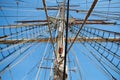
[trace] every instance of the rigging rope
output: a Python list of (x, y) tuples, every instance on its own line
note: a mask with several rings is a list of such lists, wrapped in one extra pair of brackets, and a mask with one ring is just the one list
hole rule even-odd
[(10, 69), (9, 67), (9, 69), (11, 80), (14, 80), (12, 73)]
[[(67, 16), (66, 20), (67, 18), (66, 27), (66, 35), (65, 44), (65, 48), (64, 61), (64, 67), (63, 71), (64, 69), (63, 74), (63, 80), (66, 80), (66, 66), (67, 62), (66, 64), (67, 59), (67, 55), (68, 43), (68, 33), (69, 21), (69, 7), (70, 1), (68, 0), (67, 3)], [(66, 1), (65, 3), (66, 0), (64, 1), (64, 5), (65, 5)], [(64, 6), (64, 7), (65, 7), (66, 6)]]
[(88, 51), (89, 49), (89, 51), (96, 59), (101, 65), (110, 76), (111, 76), (112, 80), (117, 80), (109, 70), (104, 66), (94, 54), (91, 50), (84, 45), (87, 49)]
[[(118, 37), (120, 37), (120, 34), (118, 33), (111, 33), (113, 32), (103, 30), (103, 31), (98, 29), (94, 28), (85, 27), (82, 31), (80, 36), (85, 37), (91, 38), (89, 37), (93, 36), (96, 37), (100, 37), (106, 40), (106, 41), (106, 42), (110, 42), (105, 45), (103, 44), (105, 43), (102, 44), (96, 41), (94, 42), (89, 42), (90, 46), (94, 48), (98, 53), (106, 59), (119, 70), (119, 66), (118, 68), (119, 65), (120, 59), (119, 51), (120, 53), (120, 49), (119, 46), (120, 48), (120, 43), (118, 42), (115, 43), (114, 41), (114, 43), (112, 42), (107, 41), (108, 40), (109, 40), (110, 37), (116, 38), (115, 35)], [(115, 63), (113, 63), (115, 59), (116, 61), (117, 59), (117, 64)], [(112, 43), (111, 47), (109, 47), (110, 45), (110, 43)], [(112, 59), (108, 57), (110, 57), (111, 55)], [(117, 46), (112, 45), (114, 44)], [(103, 51), (104, 52), (101, 51), (102, 49)], [(107, 54), (105, 54), (106, 51)], [(101, 34), (100, 32), (101, 31)], [(99, 32), (99, 35), (98, 33)], [(86, 33), (88, 34), (85, 34)]]
[[(120, 64), (120, 56), (119, 58), (120, 54), (119, 56), (120, 48), (120, 44), (119, 42), (115, 42), (109, 41), (109, 38), (113, 37), (114, 38), (118, 38), (120, 37), (120, 33), (108, 31), (94, 28), (90, 27), (84, 27), (79, 35), (79, 36), (83, 38), (83, 43), (85, 40), (84, 36), (85, 37), (89, 38), (94, 37), (98, 37), (102, 38), (106, 40), (104, 43), (100, 43), (96, 41), (92, 42), (87, 42), (83, 44), (88, 44), (96, 50), (99, 54), (100, 55), (98, 55), (97, 54), (93, 56), (95, 57), (96, 55), (99, 56), (99, 58), (96, 58), (104, 68), (112, 77), (114, 80), (115, 78), (112, 74), (112, 73), (108, 71), (108, 70), (105, 66), (105, 65), (109, 67), (109, 68), (113, 70), (117, 73), (120, 74), (119, 70), (120, 70), (119, 66)], [(79, 27), (76, 27), (76, 29), (74, 27), (73, 33), (76, 33), (78, 31), (77, 28)], [(110, 42), (111, 43), (112, 43), (110, 48), (109, 45), (110, 47)], [(95, 54), (92, 52), (91, 52), (91, 53)], [(107, 60), (106, 62), (104, 61)], [(113, 45), (114, 44), (116, 45)]]
[[(52, 80), (53, 70), (52, 68), (55, 66), (53, 66), (54, 62), (52, 59), (52, 63), (50, 69), (51, 67), (50, 72), (50, 76), (49, 80)], [(52, 56), (53, 59), (54, 55), (53, 57), (54, 53)]]
[(42, 65), (44, 58), (45, 57), (48, 46), (48, 42), (49, 42), (50, 38), (49, 39), (45, 48), (41, 62), (40, 62), (38, 70), (36, 74), (35, 80), (38, 80), (39, 76), (40, 68)]
[(83, 80), (83, 76), (82, 78), (83, 75), (81, 71), (80, 62), (78, 59), (78, 57), (77, 57), (75, 52), (74, 51), (72, 47), (72, 53), (76, 61), (78, 67), (80, 80)]
[[(93, 53), (93, 51), (88, 48), (87, 47), (85, 44), (86, 43), (82, 43), (83, 46), (90, 52), (101, 65), (105, 70), (111, 77), (113, 80), (117, 80), (116, 79), (112, 74), (109, 70), (108, 72), (108, 70), (105, 66), (105, 65), (101, 63), (100, 59)], [(82, 39), (80, 40), (84, 41), (86, 40)]]
[(83, 22), (83, 23), (80, 28), (78, 32), (77, 32), (75, 37), (73, 41), (68, 49), (67, 53), (68, 51), (69, 53), (69, 51), (73, 45), (80, 32), (84, 26), (87, 20), (91, 14), (98, 1), (99, 0), (94, 0), (93, 5), (92, 3), (91, 7), (88, 12)]
[[(22, 44), (25, 43), (29, 42), (29, 40), (25, 40), (27, 41), (22, 41), (22, 42), (15, 45), (14, 46), (12, 45), (6, 48), (1, 50), (0, 52), (2, 52), (8, 49), (15, 47), (17, 47), (17, 46)], [(4, 59), (0, 60), (0, 63), (3, 63), (6, 58), (7, 60), (7, 56), (8, 57), (13, 54), (14, 53), (7, 55)], [(34, 37), (37, 38), (39, 36), (37, 35)], [(19, 48), (20, 48), (20, 47), (19, 46)]]
[[(109, 79), (112, 79), (109, 77), (111, 77), (102, 67), (95, 62), (96, 61), (92, 59), (94, 58), (91, 58), (88, 54), (81, 50), (79, 46), (77, 44), (76, 46), (82, 54), (86, 56), (98, 69), (103, 73), (108, 76), (105, 76)], [(82, 44), (81, 43), (81, 45), (82, 45)]]
[[(19, 37), (22, 37), (22, 39), (21, 38), (19, 40), (16, 40), (16, 42), (15, 42), (16, 44), (13, 45), (12, 43), (8, 46), (5, 47), (4, 46), (0, 46), (1, 47), (1, 50), (0, 51), (2, 55), (2, 52), (6, 51), (6, 50), (9, 50), (16, 47), (16, 50), (12, 52), (10, 52), (9, 54), (6, 55), (6, 56), (5, 55), (3, 59), (0, 59), (1, 62), (2, 60), (5, 59), (6, 57), (9, 56), (10, 54), (13, 54), (15, 51), (19, 50), (19, 48), (17, 48), (17, 45), (21, 45), (22, 48), (22, 44), (24, 46), (24, 43), (28, 43), (29, 42), (29, 40), (26, 40), (26, 41), (23, 40), (23, 41), (19, 42), (19, 40), (21, 40), (25, 38), (26, 39), (29, 38), (30, 39), (29, 37), (31, 37), (31, 36), (29, 36), (34, 31), (31, 31), (32, 29), (36, 29), (37, 30), (36, 32), (36, 34), (35, 33), (33, 35), (36, 35), (36, 38), (37, 38), (37, 34), (39, 37), (38, 32), (39, 32), (39, 34), (43, 33), (43, 31), (39, 29), (40, 28), (39, 26), (37, 28), (31, 27), (32, 28), (26, 29), (21, 32), (19, 32)], [(13, 38), (16, 37), (16, 34), (12, 35), (4, 39), (9, 40), (10, 37), (11, 39)], [(13, 28), (12, 30), (14, 30)], [(25, 35), (23, 36), (23, 34)], [(35, 36), (34, 36), (35, 39)], [(38, 31), (38, 30), (40, 30)], [(42, 28), (41, 28), (42, 29)], [(12, 32), (13, 32), (13, 31)], [(14, 36), (15, 35), (15, 36)], [(25, 36), (26, 35), (26, 36)], [(13, 40), (14, 40), (14, 39)]]
[[(70, 59), (71, 61), (69, 54), (68, 57), (68, 64), (69, 68), (67, 69), (71, 68), (71, 64)], [(67, 72), (69, 73), (69, 80), (72, 80), (72, 76), (71, 71)]]
[(10, 68), (13, 68), (14, 67), (25, 59), (29, 56), (36, 50), (37, 50), (38, 47), (39, 49), (39, 44), (36, 44), (38, 45), (34, 45), (36, 46), (25, 55), (14, 64), (13, 65), (12, 64)]
[(108, 19), (110, 8), (111, 0), (109, 0), (108, 7), (107, 18), (105, 19), (109, 20)]
[[(48, 21), (48, 26), (50, 35), (50, 39), (52, 43), (53, 47), (55, 49), (53, 39), (52, 33), (49, 20), (48, 15), (46, 3), (46, 0), (41, 1), (43, 2), (45, 14), (46, 14), (46, 17)], [(54, 54), (55, 53), (57, 53), (55, 51), (54, 49)]]
[[(3, 45), (1, 42), (0, 51), (0, 55), (2, 55), (2, 57), (0, 57), (0, 67), (2, 63), (2, 67), (3, 65), (4, 67), (0, 69), (0, 76), (3, 76), (3, 73), (8, 70), (8, 67), (15, 61), (24, 53), (28, 50), (29, 50), (29, 48), (33, 46), (33, 42), (31, 45), (31, 42), (29, 42), (29, 39), (33, 38), (33, 39), (36, 38), (36, 39), (42, 37), (40, 36), (46, 32), (42, 32), (44, 31), (48, 31), (46, 26), (42, 27), (38, 26), (21, 26), (20, 28), (16, 27), (15, 28), (11, 28), (11, 26), (7, 28), (3, 27), (2, 30), (3, 28), (3, 34), (0, 34), (0, 36), (3, 35), (6, 37), (0, 37), (1, 40), (6, 40), (4, 41), (10, 40), (17, 40), (13, 43), (4, 44), (4, 43), (3, 41)], [(5, 63), (3, 63), (7, 61), (8, 63), (5, 65)], [(8, 32), (7, 34), (5, 33), (7, 30)], [(24, 39), (28, 39), (28, 40), (24, 41)], [(20, 39), (21, 41), (21, 42), (19, 41)], [(8, 59), (10, 61), (8, 62)], [(22, 60), (19, 62), (20, 63)]]
[[(44, 72), (45, 74), (44, 74), (44, 80), (47, 80), (46, 77), (48, 71), (46, 69), (45, 72)], [(50, 48), (49, 52), (48, 52), (48, 55), (46, 54), (46, 56), (45, 56), (48, 59), (50, 58), (50, 50), (53, 50)], [(45, 67), (48, 67), (49, 65), (48, 64), (49, 64), (47, 59), (47, 61), (45, 64), (46, 66)], [(47, 57), (46, 56), (47, 56)], [(49, 79), (49, 78), (48, 79)]]

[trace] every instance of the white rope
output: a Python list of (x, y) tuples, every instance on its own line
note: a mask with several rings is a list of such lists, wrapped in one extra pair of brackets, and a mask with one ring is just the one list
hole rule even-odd
[[(27, 42), (30, 40), (24, 40), (26, 41), (22, 41), (21, 43), (14, 45), (12, 45), (2, 50), (0, 50), (0, 52), (2, 52), (6, 50), (14, 47)], [(5, 61), (9, 59), (9, 57), (13, 56), (14, 53), (15, 55), (19, 53), (20, 54), (18, 51), (19, 51), (19, 50), (15, 52), (11, 55), (7, 57), (0, 62), (0, 64), (4, 63)], [(34, 36), (37, 37), (39, 35)], [(23, 49), (24, 50), (27, 48)], [(30, 45), (32, 45), (31, 43)]]
[(80, 65), (77, 55), (76, 57), (76, 53), (74, 51), (72, 47), (72, 53), (75, 58), (77, 64), (79, 69), (80, 79), (81, 80), (82, 80), (82, 72), (80, 71), (81, 69), (80, 70)]
[[(45, 48), (41, 62), (39, 66), (38, 65), (38, 70), (36, 74), (35, 80), (38, 80), (39, 74), (41, 68), (39, 67), (41, 67), (44, 60), (45, 55), (47, 50), (48, 44), (48, 42), (47, 43), (46, 48)], [(49, 37), (49, 41), (48, 39), (49, 42), (50, 38)]]
[[(106, 75), (107, 73), (107, 78), (112, 79), (109, 77), (111, 77), (108, 73), (104, 71), (102, 67), (97, 64), (90, 56), (87, 55), (89, 54), (87, 54), (83, 51), (80, 49), (81, 48), (77, 46), (79, 45), (76, 45), (77, 47), (83, 54), (84, 55), (94, 64), (97, 68), (98, 69), (104, 73)], [(84, 45), (86, 49), (88, 49), (84, 44), (83, 47)], [(91, 51), (90, 49), (89, 51)]]
[[(55, 67), (53, 65), (54, 63), (51, 64), (50, 75), (50, 80), (52, 78), (53, 70), (52, 68)], [(52, 57), (53, 60), (54, 55), (54, 51)]]
[(37, 43), (36, 47), (35, 47), (31, 50), (18, 61), (10, 67), (12, 68), (14, 67), (21, 62), (26, 58), (32, 54), (33, 52), (39, 48), (38, 46), (40, 45), (38, 44)]
[[(11, 59), (14, 60), (16, 58), (27, 49), (33, 45), (33, 43), (29, 45), (25, 47), (24, 47), (20, 50), (16, 51), (15, 53), (11, 55), (6, 58), (1, 62), (0, 63), (1, 66), (4, 62), (11, 61)], [(6, 68), (6, 69), (0, 72), (0, 76), (1, 75), (9, 68)], [(19, 51), (20, 51), (22, 52), (20, 53)]]
[[(23, 39), (23, 41), (17, 44), (12, 45), (8, 47), (1, 50), (0, 49), (0, 53), (9, 49), (15, 47), (24, 43), (28, 42), (30, 40), (26, 40), (24, 41)], [(38, 37), (40, 35), (35, 35), (35, 37)]]
[(41, 60), (39, 60), (37, 64), (33, 67), (32, 68), (30, 71), (25, 74), (21, 80), (26, 80), (26, 78), (36, 67), (40, 64)]
[(5, 51), (11, 48), (15, 47), (24, 43), (28, 42), (30, 40), (26, 40), (24, 41), (23, 41), (19, 43), (13, 44), (15, 45), (10, 45), (10, 46), (5, 48), (1, 50), (0, 49), (0, 53)]
[(10, 67), (8, 67), (9, 69), (11, 80), (14, 80), (12, 73), (10, 69)]
[[(39, 76), (41, 76), (42, 72), (43, 69), (41, 69), (39, 73)], [(52, 49), (50, 51), (54, 48), (52, 46)], [(41, 67), (41, 66), (40, 65), (40, 67)]]

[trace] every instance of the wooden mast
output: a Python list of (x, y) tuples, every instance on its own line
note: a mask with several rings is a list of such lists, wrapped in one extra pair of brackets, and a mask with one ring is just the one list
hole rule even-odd
[[(57, 50), (56, 55), (55, 65), (54, 68), (55, 66), (54, 71), (54, 80), (62, 80), (63, 78), (64, 64), (64, 58), (63, 60), (65, 53), (64, 49), (65, 51), (65, 46), (64, 33), (64, 27), (65, 23), (64, 22), (65, 11), (64, 8), (65, 10), (64, 6), (65, 8), (64, 3), (61, 3), (59, 17), (60, 19), (58, 23), (58, 35), (57, 44), (57, 48), (56, 52)], [(67, 68), (66, 71), (66, 75), (65, 73), (66, 79), (67, 80), (68, 73), (67, 72)]]

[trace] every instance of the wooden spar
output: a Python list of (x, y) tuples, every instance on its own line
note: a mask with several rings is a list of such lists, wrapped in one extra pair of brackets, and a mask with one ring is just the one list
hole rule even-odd
[(26, 20), (24, 21), (15, 21), (18, 23), (26, 23), (39, 22), (48, 22), (48, 20)]
[[(92, 38), (78, 38), (74, 41), (77, 42), (95, 42), (93, 41), (102, 42), (107, 42), (105, 41), (110, 42), (119, 42), (120, 40), (120, 38), (103, 38), (96, 37)], [(48, 39), (50, 38), (44, 38), (40, 39), (25, 39), (21, 40), (23, 39), (16, 40), (18, 39), (10, 40), (0, 40), (0, 44), (16, 44), (20, 42), (26, 41), (31, 42), (49, 42), (47, 41), (52, 42)], [(68, 41), (69, 43), (73, 41), (74, 38), (68, 38)], [(54, 43), (57, 42), (57, 38), (53, 38)]]
[[(90, 21), (92, 20), (88, 20), (87, 19), (86, 24), (107, 24), (105, 25), (110, 24), (111, 24), (115, 25), (116, 23), (117, 22), (112, 22), (99, 20), (94, 20)], [(83, 24), (83, 20), (77, 20), (73, 23), (76, 25)]]
[[(86, 24), (113, 24), (113, 25), (117, 23), (115, 22), (108, 21), (102, 20), (88, 20), (87, 19)], [(29, 20), (31, 21), (27, 20), (25, 21), (17, 21), (15, 22), (22, 23), (28, 23), (41, 22), (49, 22), (46, 20)], [(72, 22), (70, 22), (70, 24), (73, 23), (76, 25), (84, 23), (83, 22), (83, 20), (76, 20), (76, 19)], [(73, 18), (68, 19), (71, 20), (75, 18)], [(56, 18), (56, 20), (57, 20), (57, 19)], [(66, 20), (65, 19), (65, 21), (66, 21)]]
[(26, 27), (39, 26), (45, 26), (49, 24), (45, 22), (46, 23), (33, 23), (35, 24), (26, 23), (14, 25), (12, 25), (0, 26), (0, 28), (13, 28)]
[[(0, 26), (0, 28), (15, 28), (24, 27), (22, 26), (26, 27), (39, 26), (44, 26), (48, 25), (47, 21), (48, 22), (47, 20), (33, 20), (31, 21), (17, 21), (17, 22), (22, 24), (12, 25)], [(110, 25), (114, 25), (117, 23), (115, 22), (108, 21), (100, 20), (90, 20), (86, 21), (86, 24), (98, 24), (109, 25), (112, 24)], [(70, 21), (69, 22), (71, 23), (68, 23), (72, 26), (73, 25), (78, 25), (83, 24), (83, 20), (79, 20), (69, 19)], [(33, 23), (35, 22), (42, 22), (40, 23)], [(32, 24), (31, 25), (31, 23), (32, 23)]]
[[(32, 22), (32, 21), (26, 21), (25, 22), (23, 21), (23, 24), (18, 24), (18, 25), (7, 25), (7, 26), (0, 26), (0, 28), (19, 28), (19, 27), (23, 27), (24, 26), (24, 27), (32, 27), (32, 26), (45, 26), (48, 25), (48, 23), (46, 23), (48, 21), (46, 20), (46, 22), (43, 23), (34, 23), (34, 24), (30, 24), (29, 22)], [(97, 20), (96, 21), (94, 20), (94, 21), (90, 21), (88, 20), (88, 21), (86, 21), (86, 24), (103, 24), (103, 25), (115, 25), (116, 24), (116, 22), (110, 22), (108, 21), (106, 22), (106, 21), (97, 21)], [(82, 20), (76, 20), (76, 21), (70, 23), (71, 27), (72, 25), (79, 25), (82, 24), (83, 22)], [(33, 21), (33, 22), (41, 22), (39, 20), (38, 21)], [(21, 21), (22, 22), (22, 21)], [(28, 22), (28, 23), (27, 23)]]

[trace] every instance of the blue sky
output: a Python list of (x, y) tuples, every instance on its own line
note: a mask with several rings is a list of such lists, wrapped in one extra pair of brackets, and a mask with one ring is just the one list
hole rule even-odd
[[(5, 73), (4, 71), (1, 75), (1, 72), (0, 75), (2, 78), (2, 80), (35, 80), (36, 75), (39, 68), (40, 64), (44, 67), (52, 68), (54, 67), (53, 65), (55, 57), (53, 51), (52, 44), (50, 43), (41, 43), (35, 42), (33, 43), (29, 42), (27, 43), (6, 45), (7, 44), (0, 44), (0, 72), (5, 68)], [(43, 8), (42, 0), (18, 0), (18, 4), (17, 6), (16, 0), (0, 0), (0, 37), (5, 36), (3, 35), (7, 35), (11, 36), (7, 38), (3, 38), (3, 40), (10, 39), (8, 40), (21, 39), (27, 39), (34, 38), (32, 39), (44, 38), (48, 38), (49, 34), (47, 26), (41, 26), (43, 27), (37, 26), (27, 27), (23, 26), (19, 28), (4, 28), (3, 25), (13, 25), (17, 24), (16, 21), (29, 20), (46, 20), (46, 16), (44, 10), (37, 10), (37, 8)], [(104, 61), (109, 65), (105, 58), (104, 60), (95, 49), (91, 47), (91, 45), (95, 45), (97, 44), (93, 43), (90, 45), (86, 42), (85, 45), (79, 42), (76, 42), (73, 46), (69, 53), (68, 58), (68, 66), (70, 70), (75, 70), (75, 72), (73, 71), (69, 71), (69, 80), (80, 80), (81, 77), (79, 71), (81, 72), (82, 76), (82, 80), (110, 80), (110, 76), (107, 76), (99, 62), (92, 55), (93, 52), (97, 57), (102, 59)], [(92, 14), (89, 18), (90, 21), (90, 19), (101, 20), (106, 20), (110, 22), (115, 22), (118, 24), (116, 25), (98, 25), (100, 24), (92, 25), (85, 25), (85, 27), (90, 27), (104, 30), (118, 32), (120, 35), (120, 26), (119, 28), (120, 22), (120, 4), (119, 6), (120, 1), (118, 0), (99, 0)], [(80, 5), (77, 7), (70, 7), (70, 9), (84, 10), (85, 11), (81, 12), (70, 11), (70, 17), (73, 17), (77, 19), (84, 19), (86, 15), (86, 11), (88, 11), (93, 1), (94, 0), (81, 0), (83, 1), (77, 0), (70, 0), (70, 4), (73, 5)], [(47, 80), (51, 79), (49, 77), (54, 75), (53, 70), (51, 73), (51, 69), (45, 69), (41, 68), (39, 74), (39, 79), (37, 80)], [(99, 43), (103, 45), (108, 49), (112, 46), (111, 51), (112, 51), (116, 50), (117, 46), (119, 48), (117, 52), (115, 54), (119, 55), (120, 57), (120, 47), (111, 43), (105, 42), (107, 43)], [(120, 74), (117, 73), (113, 70), (104, 64), (105, 66), (115, 78), (120, 79)], [(46, 0), (47, 6), (57, 6), (56, 0), (52, 0)], [(56, 10), (52, 10), (47, 12), (49, 16), (54, 16), (56, 15), (58, 11)], [(119, 63), (120, 61), (119, 59), (115, 58), (114, 63)], [(74, 36), (75, 38), (75, 34), (69, 33), (69, 37)], [(93, 35), (86, 33), (85, 31), (82, 32), (89, 35), (86, 35), (91, 37)], [(53, 30), (53, 34), (55, 37), (56, 30)], [(77, 58), (79, 62), (79, 66), (76, 64), (78, 64), (76, 60)], [(105, 34), (109, 37), (107, 32), (103, 34)], [(120, 64), (118, 64), (118, 68), (120, 69)], [(64, 1), (62, 0), (57, 0), (59, 2)], [(113, 58), (112, 57), (111, 55), (108, 59), (109, 59)], [(107, 54), (106, 50), (103, 54)], [(102, 31), (100, 31), (99, 34), (102, 34)], [(9, 67), (6, 65), (10, 64)], [(115, 34), (110, 34), (111, 36)], [(101, 49), (104, 51), (104, 49), (100, 48)], [(77, 27), (71, 29), (73, 29), (73, 30)], [(116, 36), (119, 37), (120, 39), (120, 36)]]

